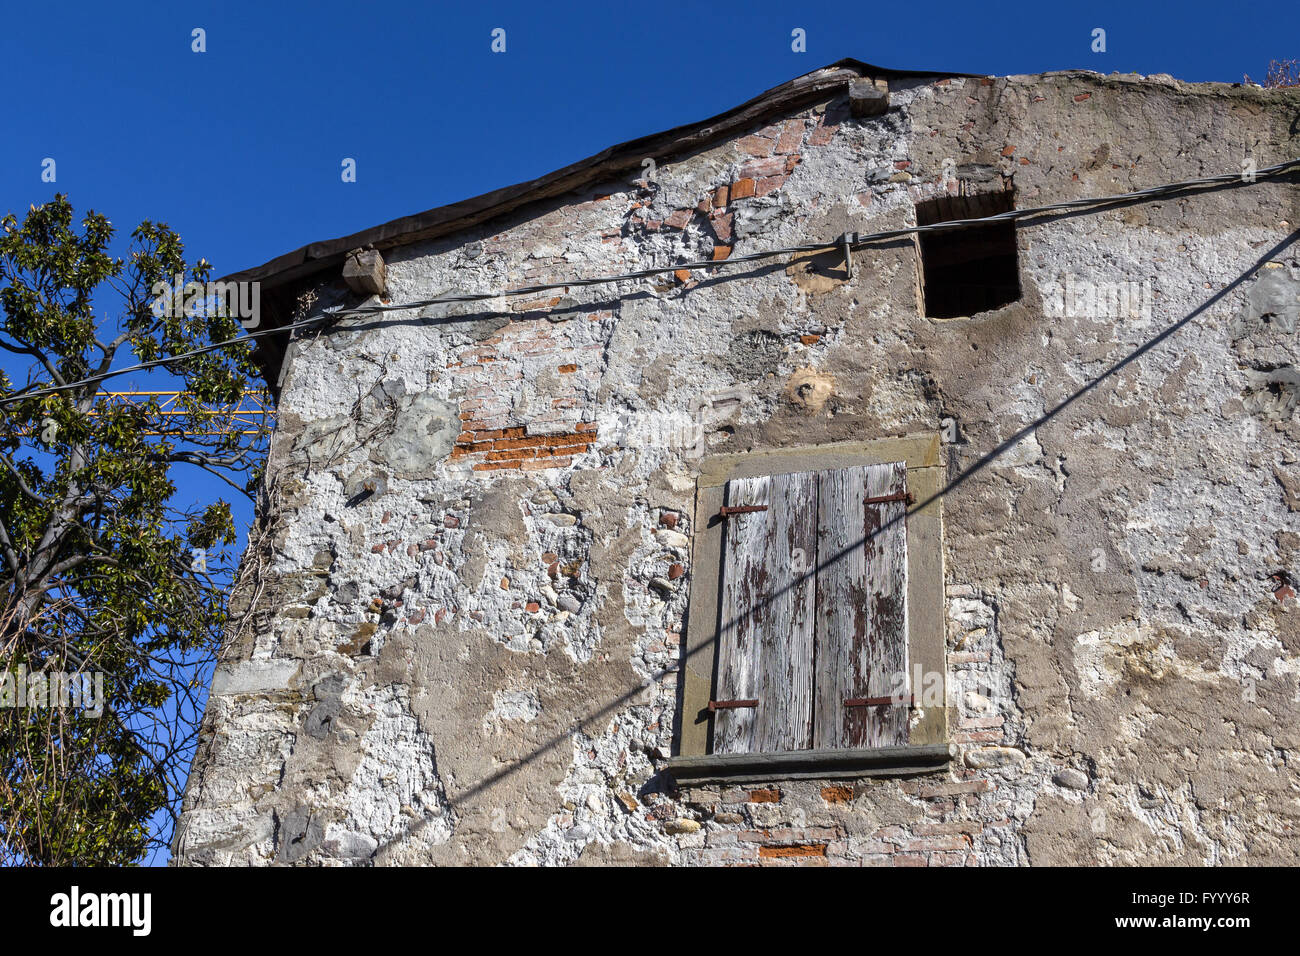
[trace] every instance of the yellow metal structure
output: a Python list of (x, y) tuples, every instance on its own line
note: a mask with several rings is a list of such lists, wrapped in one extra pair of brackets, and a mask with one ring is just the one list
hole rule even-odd
[[(217, 430), (217, 422), (213, 420), (211, 428), (202, 428), (203, 419), (218, 419), (225, 426), (220, 430), (234, 434), (253, 435), (274, 425), (274, 408), (268, 393), (264, 391), (248, 391), (242, 401), (236, 404), (206, 406), (197, 410), (187, 410), (180, 402), (181, 391), (128, 391), (98, 393), (95, 397), (111, 405), (144, 406), (156, 401), (158, 408), (152, 414), (160, 425), (168, 420), (183, 419), (173, 424), (187, 426), (181, 431), (170, 429), (166, 431), (146, 430), (145, 435), (178, 434), (187, 435), (210, 434)], [(91, 410), (90, 415), (95, 417), (99, 413)]]

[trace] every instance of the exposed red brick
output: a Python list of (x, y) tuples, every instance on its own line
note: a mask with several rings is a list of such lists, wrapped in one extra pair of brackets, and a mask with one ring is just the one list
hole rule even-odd
[(1001, 150), (1001, 156), (1008, 157), (1014, 154), (1016, 147), (1013, 145), (1008, 145)]
[(551, 436), (534, 436), (532, 437), (525, 437), (502, 439), (493, 442), (493, 450), (503, 450), (545, 446), (552, 443), (553, 439)]
[(1003, 730), (979, 730), (977, 731), (957, 731), (953, 733), (953, 741), (957, 743), (987, 743), (1000, 741), (1004, 735)]
[(488, 453), (484, 456), (484, 460), (489, 461), (501, 461), (515, 459), (522, 459), (535, 457), (538, 450), (534, 448), (514, 448), (498, 451), (493, 451)]
[(578, 454), (586, 451), (589, 447), (589, 443), (584, 443), (580, 444), (568, 444), (549, 447), (545, 449), (539, 449), (537, 452), (537, 457), (541, 457), (545, 455), (555, 455)]
[(729, 257), (732, 250), (732, 246), (720, 245), (716, 245), (713, 250), (712, 257), (714, 261), (723, 260)]
[(750, 161), (743, 164), (738, 171), (738, 176), (742, 178), (757, 178), (774, 175), (783, 172), (785, 168), (785, 160), (779, 156), (763, 159)]
[(764, 196), (769, 194), (782, 186), (789, 177), (784, 174), (774, 176), (761, 178), (756, 182), (756, 196)]
[(816, 147), (830, 144), (837, 126), (821, 126), (814, 130), (808, 137), (808, 145)]
[(691, 276), (690, 270), (682, 269), (675, 270), (674, 275), (679, 281), (684, 283), (690, 280)]
[(688, 209), (674, 211), (663, 223), (670, 228), (681, 230), (688, 224), (693, 214), (693, 210)]
[(580, 433), (593, 432), (597, 431), (598, 425), (594, 422), (580, 422), (575, 427), (575, 431)]
[(740, 199), (753, 197), (755, 186), (754, 180), (750, 178), (745, 178), (739, 180), (731, 185), (730, 190), (730, 200), (733, 201)]
[(474, 471), (482, 471), (502, 469), (518, 469), (520, 466), (520, 460), (510, 460), (512, 461), (488, 462), (478, 463), (472, 466)]
[(573, 373), (577, 371), (578, 366), (575, 364), (570, 363), (558, 366), (558, 371), (563, 374)]
[(783, 131), (777, 142), (776, 153), (783, 154), (797, 152), (801, 145), (805, 128), (803, 120), (791, 120), (786, 123)]
[(774, 788), (764, 788), (750, 791), (749, 796), (749, 802), (756, 803), (775, 803), (780, 802), (782, 795), (781, 790)]
[(540, 602), (528, 602), (525, 607), (525, 610), (530, 613), (536, 613), (540, 611)]
[(526, 302), (515, 303), (510, 304), (513, 311), (520, 312), (540, 310), (552, 308), (560, 303), (562, 296), (554, 296), (548, 299), (531, 300)]
[(784, 846), (759, 846), (759, 858), (784, 858), (826, 856), (826, 844), (795, 844)]
[(664, 526), (670, 529), (675, 529), (679, 519), (677, 512), (668, 511), (664, 511), (659, 517), (659, 523)]
[(684, 568), (682, 564), (678, 563), (675, 563), (669, 566), (668, 575), (669, 580), (674, 580), (684, 575)]
[(1075, 102), (1081, 102), (1090, 98), (1091, 94), (1089, 93), (1083, 93), (1077, 95), (1073, 98)]
[(829, 803), (847, 803), (852, 801), (853, 797), (853, 787), (848, 785), (840, 785), (828, 786), (821, 788), (821, 793), (822, 799)]
[(751, 156), (760, 157), (765, 157), (770, 155), (775, 145), (773, 140), (752, 135), (740, 138), (737, 142), (738, 147)]
[(711, 219), (711, 224), (715, 234), (720, 241), (727, 242), (731, 240), (733, 232), (733, 214), (729, 213), (723, 213), (721, 214), (715, 214)]
[(799, 340), (803, 345), (808, 346), (813, 345), (819, 342), (821, 336), (816, 334), (808, 334), (806, 335), (801, 335)]

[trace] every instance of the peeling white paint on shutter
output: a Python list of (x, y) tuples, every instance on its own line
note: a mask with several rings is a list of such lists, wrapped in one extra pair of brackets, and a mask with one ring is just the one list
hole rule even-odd
[(713, 749), (715, 753), (755, 753), (806, 749), (811, 746), (813, 681), (816, 515), (817, 480), (812, 472), (731, 480), (726, 487), (727, 506), (768, 505), (768, 510), (727, 516), (723, 560), (716, 700), (758, 700), (756, 707), (716, 710), (714, 720)]
[(906, 466), (902, 462), (819, 472), (818, 509), (816, 692), (813, 746), (819, 748), (902, 746), (908, 742), (908, 706), (890, 703), (845, 707), (845, 701), (910, 695), (907, 636), (906, 500), (866, 504), (867, 499), (906, 493)]

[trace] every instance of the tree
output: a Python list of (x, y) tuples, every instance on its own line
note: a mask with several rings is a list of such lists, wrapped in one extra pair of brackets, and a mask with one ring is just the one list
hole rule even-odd
[[(0, 218), (0, 344), (21, 384), (0, 368), (0, 676), (21, 694), (20, 670), (32, 691), (63, 674), (76, 679), (102, 673), (103, 707), (42, 705), (35, 693), (0, 712), (0, 862), (34, 864), (124, 864), (169, 841), (201, 715), (201, 699), (226, 619), (223, 584), (231, 576), (227, 548), (236, 538), (230, 506), (224, 499), (178, 508), (175, 474), (185, 466), (204, 469), (246, 494), (256, 485), (264, 459), (265, 431), (249, 437), (231, 425), (229, 411), (241, 401), (255, 372), (248, 341), (192, 355), (194, 349), (241, 336), (239, 320), (208, 302), (183, 309), (159, 294), (183, 279), (207, 284), (211, 267), (203, 260), (188, 266), (180, 238), (164, 224), (145, 221), (132, 232), (127, 260), (108, 254), (115, 230), (104, 216), (89, 211), (75, 229), (73, 208), (63, 194), (17, 218)], [(144, 363), (166, 358), (169, 371), (183, 380), (182, 415), (159, 419), (155, 402), (136, 406), (105, 399), (101, 377), (130, 355)]]

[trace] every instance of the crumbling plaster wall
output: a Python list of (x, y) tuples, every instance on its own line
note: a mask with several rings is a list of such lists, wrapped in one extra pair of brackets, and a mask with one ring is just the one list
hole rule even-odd
[[(917, 255), (910, 239), (857, 251), (850, 282), (837, 254), (588, 288), (531, 301), (433, 308), (302, 337), (291, 347), (259, 526), (232, 609), (238, 622), (217, 673), (175, 849), (178, 863), (879, 863), (900, 865), (1297, 862), (1300, 615), (1292, 587), (1300, 550), (1295, 245), (1256, 280), (1257, 260), (1300, 225), (1295, 185), (1265, 184), (1046, 220), (1019, 228), (1022, 300), (970, 319), (932, 321), (917, 314)], [(1017, 207), (1121, 192), (1300, 155), (1297, 93), (1086, 74), (894, 82), (886, 115), (853, 120), (843, 96), (689, 157), (658, 158), (652, 184), (612, 182), (459, 236), (388, 252), (388, 294), (394, 302), (610, 273), (910, 225), (917, 200), (1014, 184)], [(806, 781), (678, 790), (662, 768), (673, 747), (677, 656), (689, 587), (696, 454), (943, 432), (953, 487), (944, 500), (951, 736), (960, 751), (948, 772), (910, 780)], [(1122, 316), (1051, 306), (1054, 284), (1147, 287), (1150, 306)], [(1243, 274), (1246, 278), (1181, 330), (1080, 396), (1088, 383)], [(984, 454), (1075, 394), (1073, 404), (974, 472)], [(356, 302), (331, 283), (305, 305)], [(703, 450), (689, 425), (704, 420)]]

